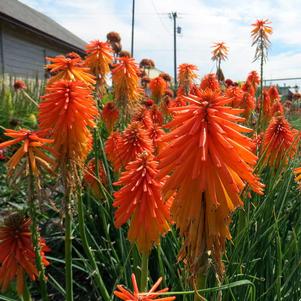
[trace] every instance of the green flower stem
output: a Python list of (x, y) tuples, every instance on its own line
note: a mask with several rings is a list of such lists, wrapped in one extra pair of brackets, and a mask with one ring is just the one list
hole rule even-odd
[(110, 301), (110, 297), (104, 283), (100, 273), (93, 253), (89, 245), (85, 229), (85, 221), (83, 204), (81, 192), (79, 192), (78, 205), (78, 206), (79, 227), (81, 239), (85, 252), (94, 271), (93, 276), (98, 287), (101, 293), (102, 297), (104, 301)]
[(71, 190), (66, 187), (65, 188), (65, 274), (66, 296), (66, 301), (73, 301), (73, 283), (72, 262), (72, 213), (71, 206), (70, 191)]
[(32, 221), (31, 229), (32, 235), (32, 240), (35, 253), (35, 259), (38, 272), (39, 270), (39, 274), (38, 278), (40, 283), (40, 288), (41, 296), (43, 301), (48, 301), (47, 284), (46, 285), (45, 272), (45, 268), (42, 262), (41, 254), (40, 239), (40, 235), (38, 229), (38, 225), (37, 210), (34, 197), (35, 195), (34, 182), (34, 178), (32, 172), (31, 166), (29, 166), (29, 190), (28, 197), (29, 211), (30, 217)]
[(149, 257), (148, 254), (144, 253), (142, 253), (141, 260), (141, 272), (140, 287), (140, 291), (143, 292), (147, 290), (147, 286), (148, 270), (148, 261)]
[(31, 295), (29, 290), (28, 287), (27, 282), (24, 278), (24, 282), (25, 282), (23, 295), (21, 296), (21, 300), (24, 301), (32, 301)]

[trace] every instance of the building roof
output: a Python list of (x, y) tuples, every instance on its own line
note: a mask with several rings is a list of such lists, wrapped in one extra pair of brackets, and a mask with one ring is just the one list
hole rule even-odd
[(0, 19), (5, 17), (10, 21), (14, 21), (17, 23), (26, 27), (30, 30), (36, 31), (42, 34), (46, 35), (55, 39), (63, 44), (68, 44), (76, 48), (83, 50), (86, 43), (75, 35), (53, 20), (45, 15), (16, 0), (0, 0)]

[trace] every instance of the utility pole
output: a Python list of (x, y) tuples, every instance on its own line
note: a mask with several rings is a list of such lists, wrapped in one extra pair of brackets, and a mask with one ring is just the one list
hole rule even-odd
[(177, 25), (176, 20), (178, 16), (177, 17), (177, 12), (173, 12), (169, 15), (172, 20), (173, 18), (173, 25), (174, 43), (174, 88), (176, 92), (177, 86), (177, 45), (176, 41), (177, 29)]
[(131, 55), (133, 58), (134, 54), (134, 33), (135, 17), (135, 0), (133, 0), (132, 3), (132, 26), (131, 41)]

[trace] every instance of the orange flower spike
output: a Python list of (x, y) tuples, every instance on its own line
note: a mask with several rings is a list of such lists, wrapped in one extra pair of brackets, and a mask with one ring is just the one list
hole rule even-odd
[[(4, 293), (8, 288), (10, 283), (16, 279), (17, 294), (21, 295), (23, 294), (25, 285), (25, 272), (31, 280), (34, 281), (38, 278), (38, 271), (35, 265), (35, 253), (30, 230), (31, 220), (19, 214), (13, 214), (5, 218), (4, 222), (0, 227), (0, 284), (1, 292)], [(40, 243), (42, 263), (48, 267), (49, 263), (46, 259), (44, 254), (50, 250), (46, 245), (45, 240), (41, 238), (39, 243)]]
[(121, 165), (121, 163), (119, 147), (122, 141), (122, 135), (118, 132), (112, 132), (111, 134), (105, 143), (105, 148), (106, 156), (113, 166), (113, 167), (116, 172), (120, 169)]
[(159, 76), (157, 77), (152, 79), (149, 84), (149, 87), (152, 93), (152, 97), (156, 100), (157, 103), (160, 102), (160, 101), (164, 94), (167, 88), (167, 84), (165, 80), (161, 77)]
[(65, 56), (61, 55), (52, 58), (47, 56), (47, 59), (51, 64), (46, 65), (46, 67), (50, 72), (55, 74), (48, 80), (48, 84), (50, 84), (61, 80), (74, 81), (78, 80), (84, 82), (87, 86), (92, 86), (96, 83), (93, 75), (89, 71), (89, 67), (84, 67), (83, 62), (80, 56), (75, 53), (70, 53)]
[(226, 60), (228, 55), (229, 49), (226, 45), (225, 42), (216, 42), (212, 47), (213, 49), (212, 54), (212, 58), (210, 58), (214, 61), (217, 61)]
[(39, 105), (39, 122), (40, 128), (51, 128), (53, 133), (54, 143), (54, 147), (60, 154), (61, 159), (64, 157), (79, 164), (83, 163), (91, 148), (92, 144), (92, 138), (89, 127), (93, 128), (95, 125), (95, 118), (99, 115), (90, 90), (85, 84), (79, 81), (60, 81), (47, 86), (46, 91), (46, 95), (42, 96), (43, 101)]
[(265, 133), (263, 142), (262, 151), (265, 157), (263, 162), (267, 165), (274, 168), (278, 168), (282, 164), (287, 164), (288, 160), (294, 156), (296, 149), (296, 138), (295, 133), (292, 129), (290, 125), (283, 115), (278, 117), (273, 117)]
[(157, 105), (156, 104), (154, 105), (150, 108), (150, 115), (153, 123), (155, 124), (162, 125), (164, 120), (163, 116)]
[(128, 126), (123, 133), (122, 138), (118, 146), (119, 157), (122, 165), (124, 167), (130, 162), (136, 159), (138, 155), (144, 151), (146, 151), (151, 154), (153, 150), (152, 146), (152, 142), (148, 135), (146, 130), (142, 128), (140, 122), (131, 122)]
[(277, 101), (280, 100), (280, 96), (278, 90), (279, 89), (275, 86), (271, 86), (270, 88), (269, 86), (268, 93), (271, 100), (272, 105), (273, 104)]
[(47, 145), (53, 143), (53, 140), (45, 138), (48, 134), (49, 130), (32, 131), (25, 129), (16, 130), (6, 129), (4, 135), (14, 139), (1, 143), (0, 144), (0, 150), (19, 143), (23, 143), (20, 147), (10, 159), (7, 164), (8, 164), (8, 174), (11, 175), (24, 156), (27, 159), (32, 171), (35, 176), (38, 176), (40, 169), (45, 168), (47, 171), (51, 171), (55, 164), (55, 160), (45, 153), (45, 151), (49, 151), (53, 156), (57, 155), (55, 151)]
[(115, 215), (115, 226), (118, 228), (130, 220), (128, 236), (129, 240), (136, 243), (140, 252), (148, 254), (154, 244), (158, 244), (160, 240), (160, 236), (165, 234), (169, 229), (169, 220), (170, 220), (168, 208), (165, 204), (161, 196), (161, 187), (160, 182), (157, 178), (158, 172), (158, 163), (149, 152), (144, 151), (137, 156), (135, 160), (131, 162), (126, 166), (126, 170), (122, 173), (118, 182), (113, 184), (117, 186), (123, 186), (120, 190), (114, 193), (115, 200), (113, 206), (117, 208)]
[(255, 96), (255, 93), (260, 82), (260, 78), (257, 72), (255, 71), (251, 71), (248, 76), (246, 82), (248, 83), (252, 86), (253, 90), (253, 91), (247, 90), (247, 91), (251, 93), (252, 92), (254, 91), (254, 94)]
[(272, 107), (272, 115), (274, 116), (279, 115), (283, 115), (284, 113), (284, 109), (282, 103), (281, 104), (280, 100), (276, 100)]
[(272, 109), (271, 100), (269, 95), (268, 90), (264, 89), (263, 92), (263, 116), (267, 122), (268, 121), (271, 119), (272, 115)]
[(215, 74), (211, 73), (212, 74), (207, 74), (202, 80), (200, 85), (200, 89), (203, 90), (209, 89), (213, 91), (218, 91), (220, 90), (220, 86)]
[(119, 111), (113, 102), (107, 102), (103, 108), (101, 115), (105, 125), (109, 133), (111, 133), (113, 130), (115, 123), (118, 121), (119, 117)]
[(188, 95), (190, 92), (192, 88), (193, 82), (197, 77), (196, 71), (198, 70), (197, 66), (196, 66), (192, 64), (180, 64), (178, 68), (179, 88), (181, 93), (182, 89), (184, 91), (180, 94), (183, 94)]
[(85, 60), (85, 64), (89, 67), (92, 72), (92, 73), (104, 80), (105, 80), (106, 75), (110, 72), (110, 64), (111, 64), (113, 60), (112, 51), (110, 44), (106, 42), (102, 42), (98, 40), (95, 40), (90, 42), (90, 43), (86, 45), (86, 50), (87, 56)]
[(226, 89), (225, 94), (228, 97), (232, 99), (231, 107), (238, 108), (242, 106), (242, 102), (244, 95), (244, 93), (240, 87), (236, 86), (231, 86)]
[(114, 295), (120, 299), (120, 300), (129, 301), (149, 301), (153, 300), (162, 301), (172, 301), (176, 299), (176, 297), (174, 296), (169, 296), (161, 298), (159, 298), (161, 294), (166, 292), (170, 289), (166, 288), (159, 290), (157, 290), (162, 281), (162, 277), (160, 277), (150, 290), (149, 292), (145, 293), (139, 293), (139, 291), (135, 275), (133, 273), (132, 275), (133, 293), (126, 289), (121, 285), (117, 285), (117, 289), (114, 291)]
[(267, 50), (269, 46), (270, 42), (269, 38), (272, 33), (272, 27), (268, 25), (272, 23), (267, 19), (265, 20), (258, 20), (254, 23), (252, 25), (253, 28), (251, 32), (252, 42), (252, 46), (256, 45), (256, 49), (255, 54), (254, 61), (258, 60), (262, 58), (265, 61), (267, 57)]
[(273, 31), (271, 26), (268, 25), (272, 23), (267, 19), (265, 20), (261, 19), (263, 20), (258, 20), (254, 23), (252, 24), (253, 28), (251, 32), (251, 36), (252, 36), (254, 42), (256, 43), (256, 42), (262, 34), (262, 36), (263, 38), (267, 40), (268, 40)]
[(243, 134), (253, 131), (237, 123), (245, 120), (239, 116), (243, 110), (227, 107), (233, 100), (225, 96), (221, 96), (219, 92), (207, 89), (198, 96), (189, 96), (190, 105), (170, 109), (174, 114), (174, 118), (166, 127), (172, 131), (162, 136), (161, 141), (169, 144), (160, 151), (158, 158), (160, 171), (160, 178), (170, 175), (163, 187), (163, 194), (166, 200), (176, 191), (177, 191), (171, 210), (174, 221), (185, 241), (181, 256), (187, 258), (193, 274), (196, 275), (201, 267), (195, 264), (207, 251), (211, 251), (219, 269), (219, 273), (222, 274), (223, 268), (221, 257), (224, 251), (225, 240), (230, 239), (229, 226), (231, 219), (231, 213), (238, 207), (242, 205), (240, 194), (246, 183), (257, 193), (262, 194), (264, 185), (260, 183), (259, 178), (252, 173), (258, 158), (251, 152), (252, 140)]
[(114, 69), (112, 71), (112, 79), (114, 87), (114, 94), (115, 102), (119, 108), (123, 108), (129, 112), (131, 109), (135, 109), (138, 105), (138, 103), (144, 91), (139, 87), (139, 70), (138, 66), (133, 58), (127, 57), (118, 58), (119, 63), (115, 65)]

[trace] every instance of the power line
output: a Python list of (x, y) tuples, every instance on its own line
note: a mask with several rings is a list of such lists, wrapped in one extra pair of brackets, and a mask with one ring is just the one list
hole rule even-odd
[(170, 30), (167, 28), (162, 19), (160, 15), (167, 15), (169, 14), (165, 14), (159, 13), (155, 5), (153, 0), (151, 0), (152, 5), (155, 11), (155, 12), (159, 19), (161, 24), (167, 33), (168, 32), (170, 34), (171, 34)]

